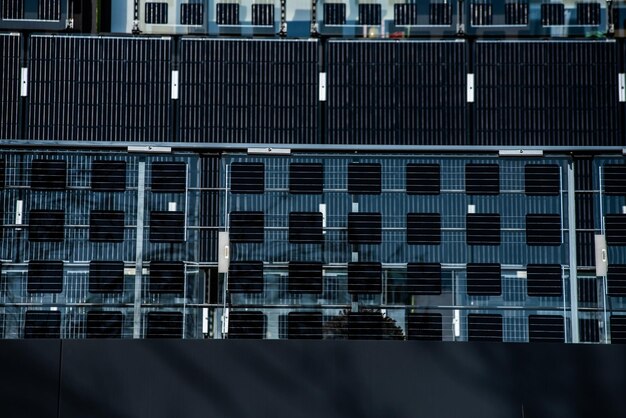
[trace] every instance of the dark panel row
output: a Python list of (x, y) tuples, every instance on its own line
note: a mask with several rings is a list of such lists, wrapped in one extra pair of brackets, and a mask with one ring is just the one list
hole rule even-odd
[[(20, 99), (20, 48), (18, 36), (2, 36), (3, 84), (1, 101), (3, 122), (0, 133), (6, 139), (134, 142), (272, 144), (409, 145), (440, 146), (469, 145), (496, 146), (623, 146), (623, 103), (619, 102), (618, 75), (623, 72), (618, 42), (608, 41), (480, 41), (473, 44), (461, 41), (340, 41), (232, 39), (192, 39), (85, 37), (33, 35), (28, 43), (26, 98)], [(475, 74), (474, 101), (469, 103), (467, 74)], [(325, 73), (326, 86), (320, 85), (320, 73)]]
[(172, 41), (161, 38), (129, 38), (50, 36), (30, 36), (29, 41), (29, 87), (26, 136), (30, 140), (126, 141), (162, 142), (172, 139), (171, 92), (171, 57)]
[(181, 91), (179, 110), (179, 141), (184, 142), (278, 143), (297, 143), (310, 144), (317, 143), (318, 79), (318, 41), (287, 41), (183, 39), (180, 43)]
[[(561, 216), (557, 214), (526, 214), (525, 219), (526, 244), (533, 246), (559, 246), (562, 242)], [(441, 230), (441, 213), (407, 213), (406, 218), (406, 243), (410, 245), (438, 245), (442, 243)], [(347, 216), (347, 241), (351, 244), (378, 244), (382, 243), (383, 217), (381, 213), (373, 212), (349, 212)], [(465, 221), (466, 241), (467, 245), (501, 245), (501, 224), (500, 215), (496, 213), (483, 213), (481, 214), (466, 214)], [(323, 244), (325, 240), (323, 235), (322, 214), (318, 212), (290, 212), (288, 222), (288, 239), (291, 244)], [(237, 211), (230, 213), (230, 237), (232, 242), (241, 243), (264, 243), (264, 213), (257, 211)], [(624, 237), (626, 233), (625, 216), (619, 215), (609, 215), (607, 219), (607, 239), (610, 244), (625, 245)]]
[[(91, 310), (84, 317), (85, 338), (119, 338), (123, 336), (124, 315), (121, 311), (101, 310)], [(62, 313), (58, 311), (30, 310), (25, 312), (22, 338), (61, 338)], [(145, 338), (183, 338), (183, 314), (179, 312), (150, 312), (145, 315)]]
[(466, 134), (466, 109), (465, 84), (467, 59), (465, 42), (364, 42), (330, 41), (327, 45), (328, 100), (326, 109), (327, 127), (327, 142), (333, 144), (454, 145), (464, 143)]
[[(66, 285), (72, 291), (81, 284), (77, 282), (80, 278), (70, 274), (64, 274), (64, 263), (60, 260), (32, 260), (28, 262), (25, 284), (26, 292), (30, 294), (39, 293), (62, 293)], [(185, 266), (182, 261), (149, 261), (149, 268), (147, 292), (152, 293), (183, 293), (186, 281), (185, 277), (186, 273)], [(88, 289), (90, 293), (120, 293), (124, 291), (125, 270), (123, 261), (90, 261), (88, 269)], [(71, 282), (76, 279), (76, 283)]]
[[(320, 312), (290, 312), (284, 319), (286, 331), (284, 337), (290, 339), (320, 339), (325, 338), (370, 339), (374, 340), (387, 339), (402, 339), (428, 341), (442, 341), (444, 328), (442, 315), (437, 313), (407, 313), (405, 323), (406, 331), (399, 327), (395, 321), (375, 311), (345, 312), (335, 317), (324, 317)], [(499, 314), (485, 314), (469, 313), (464, 321), (467, 341), (503, 342), (503, 316)], [(527, 323), (528, 342), (544, 342), (561, 343), (565, 342), (566, 328), (562, 315), (529, 315)], [(228, 338), (259, 339), (266, 338), (267, 316), (261, 311), (235, 311), (230, 313)], [(597, 320), (584, 318), (578, 321), (581, 332), (581, 342), (596, 343), (600, 341), (599, 325)], [(612, 343), (626, 343), (626, 317), (613, 315), (610, 319), (611, 329), (610, 334)]]
[[(417, 263), (409, 262), (404, 272), (406, 275), (401, 284), (394, 284), (394, 291), (417, 295), (442, 295), (442, 269), (439, 263)], [(489, 296), (502, 295), (502, 272), (500, 263), (468, 263), (466, 267), (466, 279), (465, 292), (469, 295), (478, 295)], [(558, 265), (550, 265), (528, 264), (526, 268), (526, 292), (528, 296), (563, 296), (562, 266)], [(322, 262), (308, 262), (290, 261), (288, 265), (287, 288), (288, 293), (303, 293), (318, 294), (322, 293), (324, 280), (323, 266)], [(383, 269), (381, 263), (371, 262), (348, 262), (347, 267), (347, 291), (351, 294), (381, 293), (383, 286)], [(263, 263), (259, 261), (237, 261), (230, 264), (228, 284), (228, 290), (232, 293), (261, 293), (265, 285)], [(615, 265), (610, 267), (608, 277), (608, 294), (612, 296), (626, 296), (626, 265)]]
[(624, 110), (619, 102), (618, 77), (620, 70), (618, 43), (612, 42), (498, 42), (478, 41), (474, 48), (474, 71), (476, 75), (475, 128), (475, 143), (480, 145), (521, 144), (536, 146), (581, 145), (624, 145), (621, 125), (622, 115), (618, 109)]
[[(524, 164), (524, 195), (529, 196), (558, 196), (561, 192), (561, 168), (555, 164), (529, 164)], [(347, 177), (347, 193), (357, 195), (381, 195), (383, 176), (381, 163), (348, 163), (346, 171)], [(405, 165), (406, 195), (440, 195), (442, 179), (440, 164), (423, 164), (409, 163)], [(470, 195), (498, 195), (501, 191), (500, 168), (499, 164), (479, 164), (471, 163), (464, 166), (465, 194)], [(261, 162), (256, 163), (233, 163), (230, 168), (230, 194), (261, 194), (265, 192), (265, 164)], [(319, 163), (290, 163), (288, 177), (290, 194), (322, 194), (324, 190), (324, 165)], [(617, 178), (606, 189), (606, 193), (626, 195), (626, 189), (618, 179), (624, 170), (622, 165), (606, 166), (606, 174)], [(384, 175), (396, 177), (397, 173), (391, 172)]]

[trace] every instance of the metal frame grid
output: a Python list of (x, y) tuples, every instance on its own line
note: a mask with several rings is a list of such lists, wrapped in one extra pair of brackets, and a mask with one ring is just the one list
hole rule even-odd
[[(446, 318), (464, 323), (466, 315), (477, 313), (505, 313), (504, 341), (527, 341), (527, 315), (553, 313), (570, 321), (569, 278), (566, 159), (501, 159), (485, 157), (457, 157), (357, 156), (353, 157), (329, 156), (267, 157), (233, 155), (224, 156), (222, 184), (228, 191), (222, 202), (224, 225), (228, 229), (228, 215), (234, 211), (264, 211), (264, 243), (230, 243), (230, 261), (263, 260), (263, 291), (259, 293), (229, 293), (224, 306), (235, 312), (244, 309), (263, 312), (267, 316), (266, 337), (275, 339), (281, 326), (277, 318), (293, 311), (319, 309), (327, 319), (338, 315), (341, 310), (360, 309), (381, 310), (404, 329), (405, 314), (411, 311), (444, 312)], [(466, 246), (465, 219), (468, 209), (481, 213), (501, 213), (501, 244), (496, 246)], [(409, 296), (401, 291), (406, 286), (406, 262), (441, 262), (442, 273), (441, 294)], [(527, 213), (558, 213), (561, 218), (562, 244), (557, 246), (526, 246), (524, 218)], [(295, 260), (323, 262), (323, 289), (321, 294), (294, 294), (288, 291), (287, 263)], [(440, 212), (442, 221), (441, 245), (406, 245), (406, 213)], [(441, 193), (433, 196), (406, 196), (404, 169), (407, 163), (439, 164), (441, 171)], [(502, 263), (501, 292), (494, 296), (467, 295), (465, 263), (489, 263)], [(324, 212), (324, 244), (303, 244), (289, 243), (289, 212), (319, 212), (321, 204)], [(529, 296), (525, 284), (526, 264), (561, 264), (561, 296)], [(555, 196), (525, 196), (524, 169), (526, 164), (557, 164), (561, 171), (559, 193)], [(348, 292), (347, 263), (355, 261), (382, 262), (382, 292), (357, 296)], [(348, 212), (378, 212), (382, 214), (382, 244), (349, 244), (346, 221)], [(289, 193), (289, 163), (322, 163), (324, 168), (324, 191), (318, 195), (295, 195)], [(465, 165), (470, 164), (497, 164), (500, 172), (500, 194), (493, 196), (465, 195)], [(230, 193), (228, 175), (233, 163), (264, 163), (265, 180), (263, 194)], [(347, 167), (349, 163), (381, 164), (382, 185), (380, 194), (352, 195), (348, 193)], [(453, 322), (446, 322), (446, 338), (464, 340), (468, 337), (464, 330), (451, 334)], [(566, 340), (571, 341), (572, 331), (567, 324)]]

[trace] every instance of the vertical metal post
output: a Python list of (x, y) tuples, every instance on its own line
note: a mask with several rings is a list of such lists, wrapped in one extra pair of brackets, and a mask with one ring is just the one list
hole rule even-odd
[(572, 343), (579, 343), (578, 297), (577, 268), (577, 256), (576, 252), (577, 248), (576, 239), (576, 221), (574, 164), (571, 160), (568, 164), (568, 187), (567, 191), (568, 205), (568, 232), (569, 242), (568, 246), (569, 254), (570, 298), (571, 319)]
[(145, 198), (145, 161), (139, 161), (138, 166), (137, 204), (136, 246), (136, 260), (135, 285), (133, 315), (133, 338), (137, 339), (141, 337), (141, 304), (143, 261), (144, 216)]

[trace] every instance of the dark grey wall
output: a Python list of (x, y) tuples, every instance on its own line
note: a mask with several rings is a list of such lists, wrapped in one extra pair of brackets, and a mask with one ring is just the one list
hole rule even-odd
[(5, 362), (0, 387), (3, 416), (36, 417), (267, 417), (465, 417), (621, 417), (626, 409), (626, 346), (517, 344), (370, 342), (220, 341), (1, 341), (0, 352)]

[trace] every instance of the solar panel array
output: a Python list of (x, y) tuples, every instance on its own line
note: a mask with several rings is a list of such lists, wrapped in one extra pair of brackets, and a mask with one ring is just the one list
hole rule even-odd
[(219, 148), (227, 145), (356, 146), (395, 147), (399, 149), (466, 146), (503, 147), (614, 147), (622, 145), (624, 110), (620, 85), (623, 64), (618, 41), (557, 41), (483, 40), (475, 42), (410, 40), (386, 41), (235, 39), (47, 35), (1, 36), (3, 44), (2, 60), (7, 69), (0, 104), (3, 109), (2, 138), (24, 141), (79, 141), (102, 144), (188, 144)]

